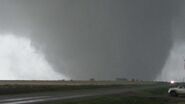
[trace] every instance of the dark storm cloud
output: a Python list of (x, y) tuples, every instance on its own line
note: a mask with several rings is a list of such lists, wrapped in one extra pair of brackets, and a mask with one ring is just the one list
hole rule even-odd
[(145, 79), (150, 80), (155, 78), (158, 73), (160, 73), (168, 54), (172, 44), (171, 25), (172, 18), (176, 11), (178, 3), (170, 0), (16, 0), (12, 1), (6, 0), (1, 0), (0, 12), (1, 16), (0, 25), (1, 30), (5, 32), (28, 33), (38, 48), (42, 49), (50, 63), (53, 65), (58, 72), (63, 73), (74, 79), (87, 79), (91, 78), (102, 79), (113, 79), (117, 77), (123, 77)]

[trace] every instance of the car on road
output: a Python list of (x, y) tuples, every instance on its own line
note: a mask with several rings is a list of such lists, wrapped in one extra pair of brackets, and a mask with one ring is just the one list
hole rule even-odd
[(180, 95), (185, 95), (185, 85), (179, 85), (179, 86), (171, 88), (169, 88), (168, 92), (170, 96), (172, 96), (176, 97)]

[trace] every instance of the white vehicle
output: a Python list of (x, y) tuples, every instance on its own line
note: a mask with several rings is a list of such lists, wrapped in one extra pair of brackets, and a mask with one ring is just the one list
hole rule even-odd
[(172, 88), (169, 89), (168, 92), (171, 96), (173, 96), (177, 97), (179, 95), (185, 95), (185, 85), (180, 85), (180, 86)]

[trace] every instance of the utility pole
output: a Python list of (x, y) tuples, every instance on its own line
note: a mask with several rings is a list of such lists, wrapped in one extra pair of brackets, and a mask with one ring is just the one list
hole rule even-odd
[[(185, 58), (184, 60), (184, 72), (185, 70)], [(183, 84), (184, 82), (184, 75), (183, 77)]]

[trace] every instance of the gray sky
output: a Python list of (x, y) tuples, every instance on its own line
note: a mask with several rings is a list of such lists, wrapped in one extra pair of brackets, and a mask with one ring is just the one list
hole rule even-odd
[[(87, 79), (91, 78), (100, 79), (114, 79), (118, 77), (135, 78), (147, 80), (154, 80), (157, 76), (161, 74), (163, 68), (173, 46), (174, 41), (179, 41), (180, 34), (177, 36), (173, 34), (173, 22), (175, 17), (179, 16), (183, 6), (182, 7), (181, 1), (163, 0), (0, 0), (0, 33), (11, 33), (31, 39), (33, 45), (38, 50), (42, 51), (48, 62), (56, 72), (65, 75), (71, 79)], [(42, 73), (46, 75), (50, 73)], [(184, 26), (178, 25), (180, 27)]]

